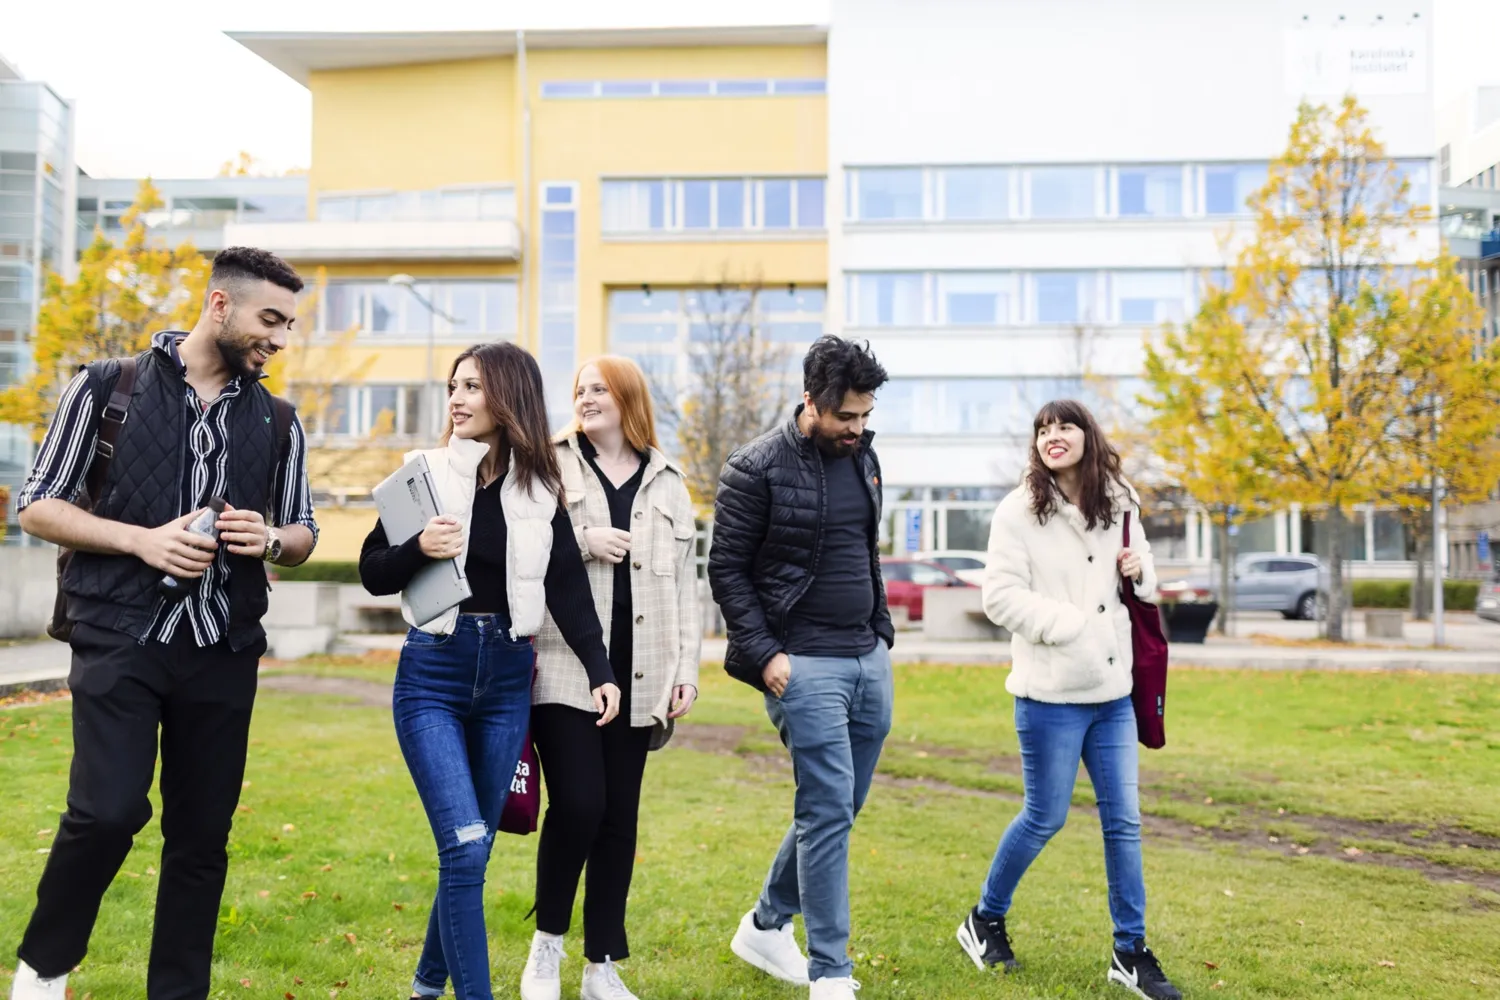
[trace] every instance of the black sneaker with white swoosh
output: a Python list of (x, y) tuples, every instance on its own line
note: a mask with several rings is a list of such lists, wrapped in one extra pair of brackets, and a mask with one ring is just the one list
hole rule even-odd
[(1136, 995), (1151, 1000), (1182, 1000), (1181, 993), (1164, 974), (1156, 957), (1148, 948), (1143, 947), (1139, 952), (1125, 952), (1115, 948), (1107, 979), (1112, 982), (1118, 983)]
[(981, 971), (1001, 966), (1006, 973), (1018, 967), (1005, 926), (1004, 917), (992, 920), (982, 917), (976, 906), (957, 930), (957, 939), (964, 951)]

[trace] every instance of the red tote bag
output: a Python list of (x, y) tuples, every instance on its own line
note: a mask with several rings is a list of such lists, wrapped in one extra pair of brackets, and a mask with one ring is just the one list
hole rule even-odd
[[(514, 774), (510, 791), (506, 798), (499, 824), (499, 831), (524, 836), (536, 832), (541, 805), (541, 771), (529, 730)], [(534, 684), (536, 672), (534, 665), (532, 678)]]
[[(1132, 582), (1121, 577), (1121, 599), (1130, 614), (1133, 655), (1133, 677), (1132, 700), (1136, 718), (1139, 742), (1148, 748), (1159, 749), (1166, 743), (1164, 718), (1168, 665), (1168, 645), (1157, 606), (1138, 597)], [(1124, 514), (1124, 547), (1130, 548), (1131, 511)]]

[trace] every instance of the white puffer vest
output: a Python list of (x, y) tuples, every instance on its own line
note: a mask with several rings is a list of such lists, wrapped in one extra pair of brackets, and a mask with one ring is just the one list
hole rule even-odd
[[(533, 497), (519, 487), (514, 458), (501, 489), (501, 504), (507, 528), (506, 591), (511, 614), (511, 638), (536, 635), (541, 629), (545, 608), (544, 581), (553, 541), (552, 520), (559, 508), (557, 498), (538, 489)], [(454, 437), (445, 448), (409, 451), (402, 460), (409, 461), (419, 454), (426, 456), (443, 510), (458, 518), (463, 529), (464, 541), (460, 561), (467, 561), (473, 501), (477, 486), (477, 468), (490, 449), (487, 444)], [(457, 607), (425, 625), (417, 624), (403, 592), (402, 613), (406, 622), (430, 634), (452, 634), (459, 614)]]

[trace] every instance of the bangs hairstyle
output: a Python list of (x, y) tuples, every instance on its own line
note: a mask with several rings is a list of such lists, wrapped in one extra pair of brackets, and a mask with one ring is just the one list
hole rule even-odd
[(1096, 419), (1085, 405), (1073, 400), (1057, 400), (1045, 404), (1035, 416), (1026, 477), (1031, 496), (1030, 508), (1040, 524), (1045, 524), (1065, 501), (1052, 471), (1044, 463), (1037, 447), (1041, 428), (1058, 423), (1072, 424), (1084, 432), (1084, 454), (1077, 467), (1079, 479), (1079, 508), (1085, 519), (1087, 530), (1114, 525), (1116, 497), (1130, 498), (1131, 491), (1123, 476), (1120, 455), (1105, 437)]
[[(627, 442), (635, 451), (644, 453), (651, 449), (660, 450), (651, 391), (645, 373), (633, 359), (615, 355), (602, 355), (584, 362), (575, 373), (572, 390), (572, 400), (577, 401), (582, 373), (590, 365), (597, 367), (601, 378), (620, 411), (622, 431)], [(565, 430), (559, 434), (557, 440), (562, 441), (579, 433), (582, 429), (575, 411), (573, 419)]]
[[(473, 360), (477, 368), (486, 406), (500, 433), (502, 448), (508, 449), (521, 487), (532, 497), (537, 484), (561, 503), (562, 489), (560, 469), (549, 433), (542, 377), (536, 361), (528, 352), (512, 343), (496, 342), (469, 347), (456, 358), (450, 371), (450, 384), (456, 376), (457, 369), (464, 360)], [(453, 434), (452, 413), (440, 442), (446, 446)], [(510, 470), (501, 468), (502, 476)]]

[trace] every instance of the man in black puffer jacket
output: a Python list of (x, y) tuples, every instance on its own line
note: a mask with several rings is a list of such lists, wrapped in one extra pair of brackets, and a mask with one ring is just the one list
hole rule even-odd
[[(878, 389), (888, 377), (866, 346), (826, 335), (814, 344), (804, 360), (804, 400), (791, 421), (731, 454), (721, 474), (708, 572), (714, 597), (725, 618), (729, 638), (726, 671), (765, 693), (768, 714), (795, 760), (795, 819), (772, 865), (756, 908), (744, 916), (730, 946), (738, 956), (779, 979), (812, 986), (811, 1000), (852, 1000), (856, 987), (849, 958), (848, 836), (863, 803), (892, 717), (891, 647), (894, 637), (880, 571), (878, 535), (881, 507), (881, 471), (866, 426)], [(791, 920), (798, 911), (804, 915), (810, 958), (803, 958), (792, 935)]]

